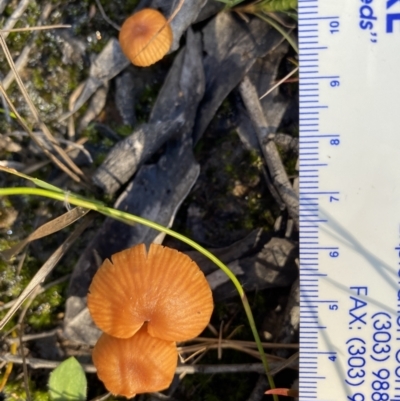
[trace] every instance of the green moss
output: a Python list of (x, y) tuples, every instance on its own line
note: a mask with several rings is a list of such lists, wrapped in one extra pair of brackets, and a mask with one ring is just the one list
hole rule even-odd
[(235, 173), (235, 168), (233, 164), (232, 164), (226, 163), (228, 164), (225, 164), (224, 168), (226, 173), (232, 175), (236, 174)]
[(60, 311), (60, 307), (64, 305), (63, 293), (65, 289), (65, 285), (58, 285), (50, 288), (46, 291), (36, 297), (28, 312), (27, 321), (34, 329), (43, 330), (56, 324), (57, 322), (56, 314)]
[[(141, 93), (140, 97), (135, 105), (135, 111), (137, 118), (138, 123), (144, 123), (148, 121), (149, 116), (158, 94), (161, 87), (161, 83), (157, 82), (151, 85), (147, 84), (144, 89)], [(153, 66), (148, 68), (154, 68)]]
[[(26, 45), (30, 35), (30, 33), (26, 31), (22, 31), (24, 32), (11, 32), (8, 37), (7, 39), (7, 43), (12, 43), (12, 50), (15, 51), (20, 52), (25, 46)], [(20, 28), (24, 27), (24, 24), (20, 21), (18, 22), (17, 22), (14, 28)]]
[(23, 14), (25, 15), (28, 26), (35, 26), (37, 23), (40, 17), (41, 11), (38, 4), (35, 2), (29, 2), (29, 4), (25, 13)]
[[(26, 401), (27, 397), (24, 384), (22, 379), (18, 379), (20, 380), (14, 381), (9, 380), (6, 385), (4, 391), (6, 401)], [(30, 381), (29, 383), (31, 399), (35, 401), (50, 401), (49, 395), (47, 390), (36, 389), (34, 382)]]
[(41, 90), (44, 89), (45, 85), (45, 80), (44, 82), (43, 76), (39, 70), (34, 70), (32, 74), (32, 82), (35, 87), (37, 90)]
[(281, 146), (277, 145), (277, 149), (280, 155), (282, 161), (285, 167), (286, 172), (288, 176), (298, 175), (298, 171), (296, 170), (296, 166), (298, 157), (289, 152), (289, 153), (285, 152), (281, 147)]
[(90, 124), (82, 131), (81, 136), (81, 137), (88, 138), (90, 142), (95, 142), (100, 139), (99, 138), (97, 131), (94, 125), (95, 124)]
[(131, 13), (134, 9), (139, 3), (139, 0), (127, 0), (126, 2), (125, 0), (124, 11), (126, 11), (127, 13)]
[(107, 42), (106, 38), (103, 37), (102, 40), (93, 40), (90, 42), (88, 50), (92, 53), (99, 54), (104, 48)]
[(115, 132), (119, 135), (124, 138), (132, 134), (133, 128), (129, 125), (121, 125), (115, 128)]

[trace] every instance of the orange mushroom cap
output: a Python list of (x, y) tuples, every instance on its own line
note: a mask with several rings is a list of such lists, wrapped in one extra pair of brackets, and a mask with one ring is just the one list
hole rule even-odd
[(213, 303), (211, 290), (204, 275), (196, 264), (188, 256), (173, 249), (154, 244), (151, 245), (147, 254), (144, 243), (112, 255), (112, 261), (105, 260), (94, 277), (89, 289), (88, 300), (88, 308), (95, 323), (101, 330), (112, 336), (120, 338), (128, 338), (132, 336), (148, 321), (147, 328), (150, 335), (168, 341), (184, 341), (195, 337), (201, 333), (209, 322), (213, 308)]
[(159, 11), (152, 9), (144, 9), (129, 17), (122, 25), (119, 35), (119, 41), (123, 52), (132, 63), (137, 66), (148, 66), (153, 64), (163, 58), (170, 48), (172, 43), (173, 37), (171, 28), (165, 17)]
[(128, 398), (134, 397), (138, 393), (154, 392), (168, 388), (172, 381), (177, 365), (178, 354), (175, 343), (162, 340), (149, 335), (145, 326), (132, 337), (127, 339), (119, 339), (103, 333), (94, 347), (92, 355), (93, 362), (97, 369), (97, 373), (99, 378), (104, 384), (108, 391), (115, 395), (122, 395)]

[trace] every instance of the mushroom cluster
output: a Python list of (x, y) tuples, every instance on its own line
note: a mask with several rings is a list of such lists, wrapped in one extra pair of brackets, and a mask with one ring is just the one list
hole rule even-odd
[(93, 349), (93, 362), (97, 369), (98, 376), (108, 390), (115, 395), (122, 395), (129, 398), (138, 393), (159, 391), (168, 387), (172, 381), (177, 364), (178, 357), (176, 343), (194, 338), (200, 334), (209, 322), (213, 308), (212, 293), (204, 275), (196, 264), (188, 256), (170, 248), (152, 244), (147, 253), (144, 243), (112, 255), (111, 260), (106, 259), (95, 275), (90, 286), (87, 300), (90, 313), (96, 325), (104, 332)]
[(122, 25), (119, 36), (119, 40), (122, 50), (125, 55), (134, 65), (143, 67), (151, 65), (163, 58), (170, 48), (172, 43), (173, 37), (172, 30), (167, 20), (159, 11), (152, 9), (144, 9), (129, 17)]

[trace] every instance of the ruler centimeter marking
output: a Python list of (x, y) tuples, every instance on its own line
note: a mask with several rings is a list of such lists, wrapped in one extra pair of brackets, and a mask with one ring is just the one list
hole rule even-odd
[(400, 0), (298, 0), (300, 81), (300, 154), (299, 203), (300, 225), (300, 401), (329, 400), (370, 401), (400, 401)]

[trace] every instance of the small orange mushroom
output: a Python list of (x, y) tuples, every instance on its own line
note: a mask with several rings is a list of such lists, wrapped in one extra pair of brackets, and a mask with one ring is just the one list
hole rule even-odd
[(166, 341), (184, 341), (195, 337), (201, 333), (209, 322), (213, 308), (213, 303), (211, 290), (204, 275), (196, 264), (188, 256), (173, 249), (154, 244), (150, 246), (147, 254), (144, 243), (112, 255), (112, 261), (106, 259), (94, 277), (89, 289), (88, 300), (88, 308), (95, 323), (100, 329), (111, 336), (122, 338), (130, 338), (147, 322), (147, 330), (150, 335)]
[(176, 345), (175, 343), (166, 341), (150, 336), (145, 326), (132, 337), (127, 339), (119, 339), (103, 333), (94, 348), (92, 354), (93, 362), (97, 369), (98, 376), (104, 384), (108, 391), (115, 395), (122, 395), (128, 398), (134, 397), (138, 393), (161, 391), (168, 388), (173, 379), (177, 364), (178, 356)]
[(171, 28), (165, 17), (159, 11), (152, 9), (144, 9), (129, 17), (122, 25), (119, 35), (119, 41), (123, 52), (128, 59), (136, 66), (148, 66), (153, 64), (163, 58), (170, 48), (172, 43), (173, 36)]

